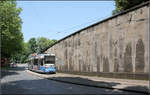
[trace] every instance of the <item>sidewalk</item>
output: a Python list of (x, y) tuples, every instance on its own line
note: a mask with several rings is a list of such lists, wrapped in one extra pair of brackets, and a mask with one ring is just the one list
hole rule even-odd
[(92, 76), (86, 76), (78, 75), (66, 74), (62, 73), (52, 74), (41, 74), (33, 72), (26, 70), (28, 72), (35, 75), (45, 78), (52, 80), (63, 82), (75, 84), (80, 85), (90, 86), (94, 87), (98, 87), (112, 89), (119, 89), (127, 91), (130, 91), (144, 93), (148, 93), (149, 91), (149, 81), (141, 80), (135, 80), (123, 79), (107, 78)]

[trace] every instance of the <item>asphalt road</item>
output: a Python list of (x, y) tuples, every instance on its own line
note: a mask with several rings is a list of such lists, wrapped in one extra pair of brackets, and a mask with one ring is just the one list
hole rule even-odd
[[(30, 74), (25, 71), (24, 65), (21, 65), (16, 68), (9, 70), (1, 70), (1, 93), (4, 94), (37, 94), (57, 94), (126, 94), (138, 95), (138, 93), (128, 92), (123, 91), (115, 90), (100, 88), (91, 87), (78, 85), (71, 84), (59, 82), (54, 81), (38, 77)], [(140, 93), (139, 95), (141, 95)]]

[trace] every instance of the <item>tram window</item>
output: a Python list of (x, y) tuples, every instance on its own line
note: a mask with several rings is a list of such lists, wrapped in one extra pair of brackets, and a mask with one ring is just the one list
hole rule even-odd
[(54, 59), (53, 61), (45, 61), (45, 64), (51, 64), (49, 63), (54, 64), (55, 63)]
[(38, 65), (38, 60), (36, 59), (34, 59), (34, 65)]
[(55, 56), (45, 56), (45, 64), (54, 64), (55, 62)]

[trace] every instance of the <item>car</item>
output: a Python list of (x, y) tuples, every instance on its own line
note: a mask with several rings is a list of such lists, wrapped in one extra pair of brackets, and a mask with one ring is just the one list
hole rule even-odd
[(13, 63), (10, 63), (10, 67), (17, 67), (17, 64), (15, 62), (11, 62)]

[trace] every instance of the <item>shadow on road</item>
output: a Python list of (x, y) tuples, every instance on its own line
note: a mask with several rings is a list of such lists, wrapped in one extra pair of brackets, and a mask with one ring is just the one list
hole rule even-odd
[(100, 86), (104, 87), (108, 87), (109, 86), (110, 87), (115, 86), (121, 83), (111, 82), (97, 81), (89, 80), (88, 78), (74, 77), (51, 77), (53, 78), (49, 78), (47, 79), (57, 80), (55, 81), (60, 81), (68, 83), (79, 84), (81, 84), (87, 86), (85, 85), (90, 86), (100, 87)]
[[(121, 85), (119, 84), (121, 83), (114, 82), (110, 82), (98, 81), (90, 80), (87, 78), (73, 77), (52, 77), (47, 79), (58, 81), (61, 82), (74, 84), (79, 85), (94, 87), (101, 88), (111, 89), (113, 90), (113, 93), (118, 93), (118, 91), (114, 91), (115, 90), (113, 86)], [(120, 90), (124, 91), (133, 92), (137, 93), (135, 92), (143, 94), (148, 94), (149, 90), (149, 88), (145, 86), (126, 86), (128, 87), (124, 87), (124, 88)], [(122, 92), (120, 93), (119, 91), (119, 94), (123, 94)]]
[[(127, 92), (113, 89), (109, 90), (111, 89), (97, 88), (95, 88), (81, 85), (71, 85), (73, 84), (59, 82), (51, 81), (43, 79), (38, 79), (36, 80), (25, 80), (15, 81), (7, 83), (5, 83), (1, 85), (2, 89), (2, 94), (20, 94), (18, 95), (25, 94), (41, 94), (43, 95), (48, 94), (52, 95), (50, 94), (68, 94), (70, 95), (75, 94), (79, 94), (83, 95), (82, 94), (86, 95), (91, 94), (91, 95), (95, 94), (102, 95), (100, 94), (104, 95), (102, 94), (109, 95), (117, 95), (115, 94), (124, 95), (145, 95), (149, 93), (141, 93), (131, 92)], [(116, 83), (106, 83), (111, 86), (113, 85), (116, 85)], [(103, 83), (105, 82), (101, 82), (99, 83)]]
[(129, 86), (124, 88), (124, 89), (133, 90), (137, 90), (135, 91), (139, 90), (137, 91), (142, 93), (144, 90), (144, 93), (149, 95), (149, 93), (150, 89), (148, 87), (144, 86)]
[[(120, 84), (121, 83), (113, 82), (95, 81), (87, 79), (88, 78), (72, 77), (54, 77), (48, 78), (49, 80), (38, 77), (25, 72), (23, 73), (18, 71), (24, 71), (25, 67), (23, 66), (19, 66), (16, 68), (11, 68), (7, 70), (2, 70), (1, 73), (1, 78), (3, 78), (6, 76), (12, 76), (17, 74), (17, 78), (16, 76), (14, 80), (13, 79), (9, 79), (12, 80), (6, 83), (1, 83), (2, 94), (17, 94), (21, 95), (22, 93), (27, 94), (43, 94), (41, 95), (48, 94), (85, 94), (83, 95), (92, 94), (108, 94), (106, 95), (115, 94), (113, 95), (117, 94), (136, 95), (148, 95), (148, 93), (140, 92), (128, 92), (121, 90), (112, 89), (113, 86), (116, 86)], [(139, 86), (130, 86), (123, 89), (142, 89), (148, 92), (148, 88), (147, 87)], [(50, 81), (50, 80), (56, 80), (54, 81)], [(25, 75), (22, 75), (23, 74)]]
[(19, 74), (17, 72), (8, 70), (1, 70), (1, 79), (7, 76), (8, 76)]
[(11, 67), (3, 68), (2, 66), (1, 71), (1, 76), (0, 74), (1, 78), (1, 79), (5, 77), (5, 76), (9, 76), (18, 74), (17, 70), (18, 71), (24, 71), (25, 69), (25, 67), (23, 66), (18, 66), (16, 67)]

